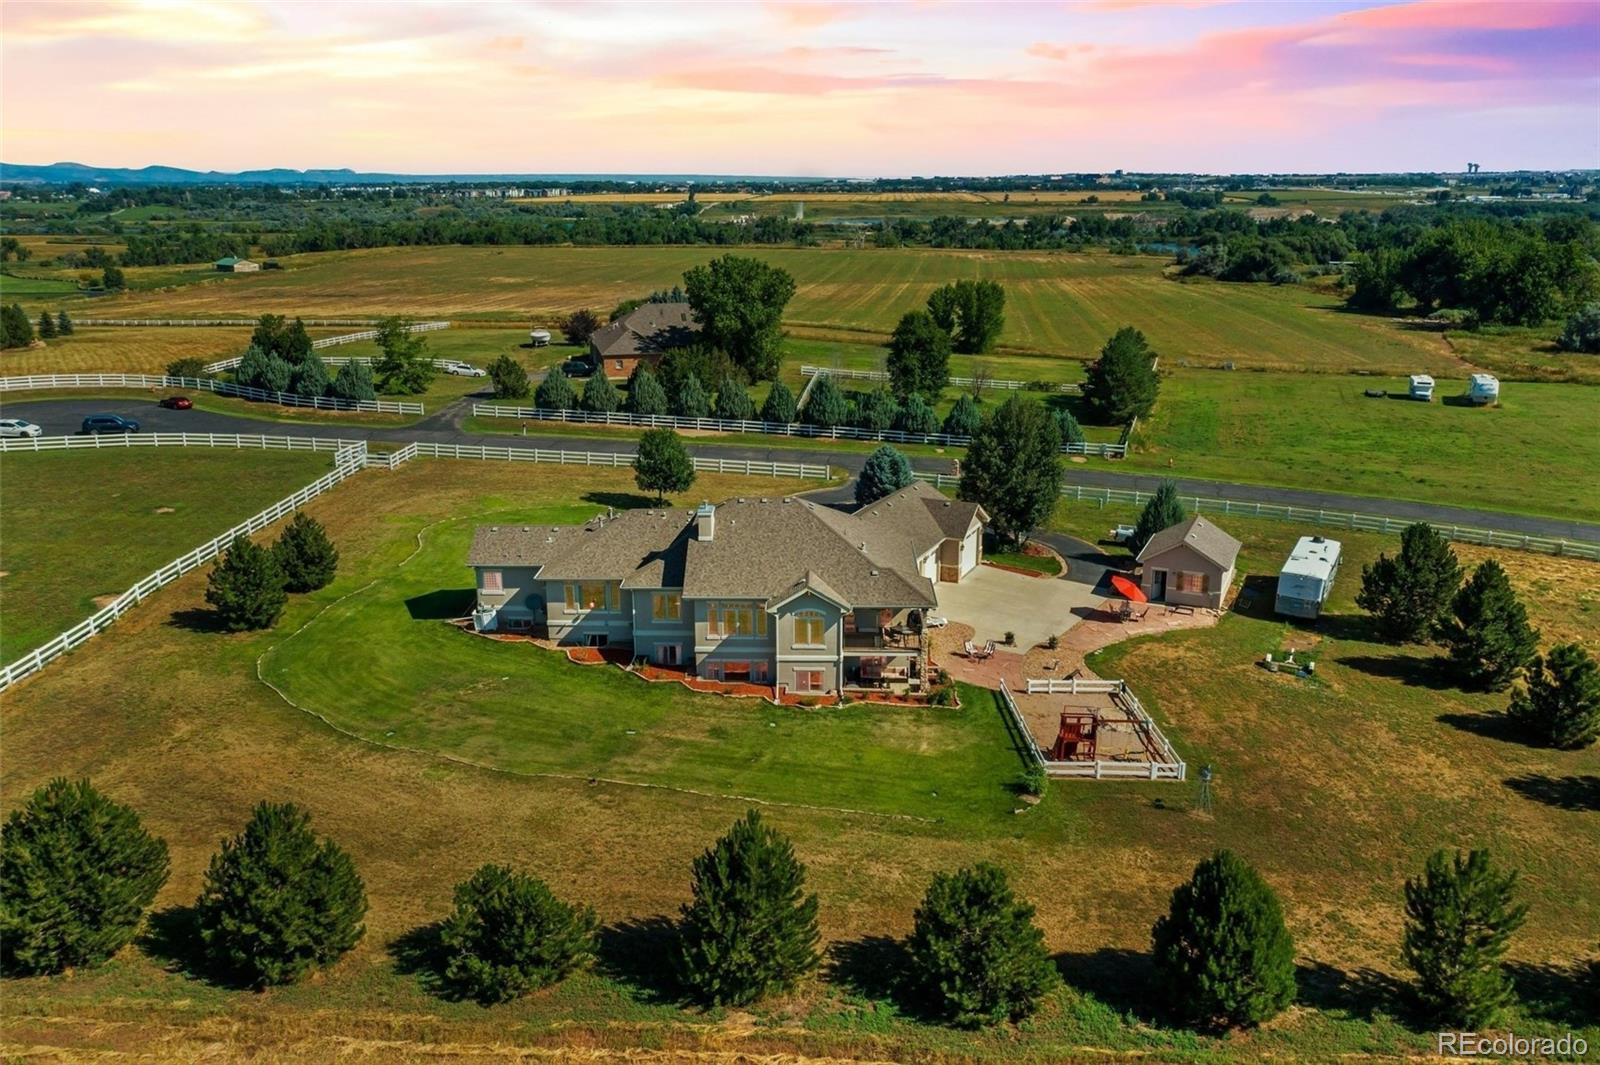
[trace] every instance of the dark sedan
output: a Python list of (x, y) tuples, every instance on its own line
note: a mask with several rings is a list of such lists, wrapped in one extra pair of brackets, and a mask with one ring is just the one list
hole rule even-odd
[(81, 432), (85, 434), (118, 433), (134, 433), (140, 431), (140, 422), (115, 414), (103, 413), (91, 415), (83, 419)]

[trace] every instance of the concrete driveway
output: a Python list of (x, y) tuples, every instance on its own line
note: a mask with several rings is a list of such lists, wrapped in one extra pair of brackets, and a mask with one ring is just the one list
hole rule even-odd
[(993, 640), (999, 645), (1007, 630), (1015, 632), (1017, 648), (1023, 651), (1071, 628), (1080, 620), (1072, 608), (1090, 606), (1104, 599), (1091, 586), (1068, 580), (1032, 577), (981, 564), (960, 583), (940, 583), (934, 586), (939, 604), (938, 613), (952, 621), (971, 625), (975, 632), (974, 642)]

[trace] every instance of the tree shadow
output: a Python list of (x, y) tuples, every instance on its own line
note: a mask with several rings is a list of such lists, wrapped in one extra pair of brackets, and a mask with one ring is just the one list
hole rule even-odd
[(828, 980), (865, 999), (892, 1002), (904, 1012), (908, 1005), (901, 1000), (908, 998), (909, 954), (901, 941), (884, 936), (867, 936), (860, 939), (836, 942), (826, 952), (824, 974)]
[(1411, 1009), (1411, 991), (1404, 982), (1393, 975), (1369, 968), (1346, 970), (1320, 962), (1296, 966), (1297, 1001), (1327, 1012), (1341, 1012), (1355, 1019), (1370, 1023), (1379, 1013), (1397, 1017)]
[(475, 592), (471, 589), (440, 589), (406, 599), (405, 605), (412, 620), (449, 620), (462, 617), (470, 612), (475, 601)]
[(245, 990), (252, 986), (237, 976), (213, 964), (207, 954), (200, 934), (198, 909), (191, 905), (175, 905), (149, 913), (145, 928), (136, 941), (137, 947), (169, 972), (231, 990)]
[(1155, 990), (1153, 957), (1150, 953), (1124, 948), (1102, 948), (1079, 953), (1064, 952), (1054, 955), (1052, 960), (1064, 982), (1077, 992), (1090, 996), (1114, 1010), (1147, 1023), (1167, 1023), (1170, 1019)]
[(186, 608), (172, 612), (165, 624), (172, 627), (203, 634), (223, 634), (229, 631), (224, 625), (218, 612), (208, 608)]
[(1347, 614), (1325, 614), (1314, 621), (1300, 621), (1297, 626), (1313, 630), (1329, 639), (1356, 642), (1376, 642), (1378, 638), (1371, 617), (1361, 613)]
[(416, 977), (421, 988), (429, 994), (452, 1001), (461, 1001), (468, 997), (459, 986), (448, 980), (445, 975), (446, 957), (441, 938), (443, 923), (436, 921), (412, 929), (391, 941), (386, 949), (399, 974)]
[(1438, 715), (1436, 720), (1459, 730), (1489, 739), (1526, 746), (1530, 745), (1526, 731), (1519, 726), (1504, 712), (1489, 712), (1476, 714), (1462, 713), (1446, 713)]
[(622, 921), (602, 927), (596, 935), (596, 970), (604, 976), (630, 986), (642, 1001), (657, 1004), (680, 1004), (687, 996), (671, 960), (678, 936), (677, 923), (664, 914), (649, 917)]
[(1410, 687), (1422, 687), (1437, 691), (1447, 690), (1457, 687), (1442, 666), (1443, 660), (1402, 654), (1386, 655), (1358, 655), (1339, 658), (1339, 663), (1347, 668), (1373, 676), (1397, 680)]
[(1600, 812), (1600, 775), (1590, 774), (1559, 777), (1531, 773), (1518, 777), (1508, 778), (1503, 783), (1509, 788), (1526, 798), (1565, 810)]
[(1530, 1015), (1556, 1024), (1577, 1027), (1593, 1024), (1600, 1004), (1600, 984), (1590, 969), (1591, 962), (1581, 961), (1570, 965), (1545, 963), (1513, 962), (1506, 964), (1505, 968), (1514, 986), (1521, 1007)]
[(656, 501), (654, 497), (638, 493), (602, 491), (591, 491), (581, 497), (583, 501), (620, 510), (642, 509), (656, 506)]

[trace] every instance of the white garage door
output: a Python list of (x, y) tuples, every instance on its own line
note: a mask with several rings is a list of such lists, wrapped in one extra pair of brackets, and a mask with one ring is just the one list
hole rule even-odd
[(963, 577), (977, 565), (978, 557), (979, 538), (980, 534), (978, 530), (973, 530), (963, 541), (961, 545), (959, 567)]

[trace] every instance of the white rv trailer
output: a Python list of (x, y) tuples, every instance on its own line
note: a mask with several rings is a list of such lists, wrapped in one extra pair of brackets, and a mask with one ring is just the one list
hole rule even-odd
[(1499, 382), (1495, 376), (1487, 373), (1475, 373), (1470, 376), (1468, 390), (1465, 397), (1471, 402), (1480, 405), (1488, 405), (1497, 402), (1499, 393)]
[(1409, 376), (1409, 395), (1411, 399), (1427, 402), (1432, 400), (1435, 386), (1435, 382), (1431, 376), (1424, 374), (1415, 374)]
[(1341, 553), (1341, 542), (1318, 536), (1307, 536), (1299, 539), (1280, 572), (1276, 591), (1275, 610), (1278, 614), (1316, 620), (1331, 590), (1339, 568)]

